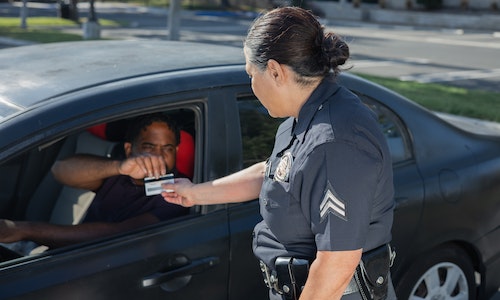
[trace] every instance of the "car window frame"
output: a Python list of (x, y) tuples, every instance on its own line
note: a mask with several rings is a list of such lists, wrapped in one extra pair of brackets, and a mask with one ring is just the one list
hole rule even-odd
[[(402, 119), (391, 109), (379, 101), (367, 95), (354, 92), (360, 98), (362, 102), (370, 108), (377, 116), (380, 127), (388, 144), (393, 165), (401, 165), (414, 160), (414, 155), (412, 149), (410, 134)], [(404, 154), (396, 156), (392, 147), (391, 146), (392, 144), (388, 137), (389, 134), (392, 135), (399, 135), (400, 139), (400, 151)], [(394, 129), (390, 129), (382, 124), (383, 119), (391, 121)], [(388, 133), (389, 129), (392, 133)]]
[[(154, 105), (148, 109), (135, 110), (130, 108), (120, 111), (115, 111), (107, 115), (107, 117), (97, 119), (89, 123), (83, 123), (72, 130), (63, 131), (58, 134), (54, 132), (52, 137), (48, 136), (29, 146), (2, 161), (2, 166), (7, 166), (11, 169), (11, 162), (23, 161), (32, 156), (34, 152), (41, 154), (59, 143), (63, 143), (65, 139), (71, 136), (79, 134), (89, 128), (96, 125), (135, 117), (141, 115), (154, 112), (166, 112), (181, 109), (188, 109), (192, 111), (194, 120), (195, 157), (194, 168), (193, 181), (200, 181), (202, 177), (201, 171), (203, 162), (203, 142), (205, 139), (203, 126), (205, 115), (207, 98), (207, 94), (193, 93), (186, 93), (186, 95), (163, 95), (141, 99), (136, 99), (134, 102), (138, 103), (144, 101), (162, 102), (162, 105)], [(203, 206), (195, 206), (191, 210), (188, 216), (184, 216), (133, 229), (104, 238), (100, 238), (90, 241), (83, 242), (47, 251), (39, 254), (22, 256), (15, 259), (0, 262), (1, 268), (10, 265), (14, 265), (18, 263), (30, 261), (35, 258), (49, 256), (59, 253), (70, 251), (89, 245), (93, 245), (110, 240), (119, 240), (125, 236), (139, 234), (152, 228), (166, 226), (167, 224), (180, 222), (185, 219), (203, 215)], [(18, 220), (25, 219), (16, 215), (7, 217)], [(106, 110), (112, 111), (114, 108), (108, 107), (100, 112), (106, 115)], [(28, 204), (25, 204), (22, 215), (26, 214)], [(41, 183), (41, 180), (34, 188), (33, 194)], [(169, 97), (174, 97), (174, 102), (168, 101)], [(18, 167), (22, 169), (24, 165)]]

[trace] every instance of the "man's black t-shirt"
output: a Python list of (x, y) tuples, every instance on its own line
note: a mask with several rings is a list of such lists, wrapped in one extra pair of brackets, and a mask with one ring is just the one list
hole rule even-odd
[(85, 218), (83, 222), (118, 222), (147, 213), (153, 214), (161, 221), (184, 215), (188, 213), (188, 208), (166, 202), (161, 195), (147, 196), (145, 194), (144, 186), (134, 184), (129, 176), (120, 175), (107, 178), (99, 190), (98, 190)]

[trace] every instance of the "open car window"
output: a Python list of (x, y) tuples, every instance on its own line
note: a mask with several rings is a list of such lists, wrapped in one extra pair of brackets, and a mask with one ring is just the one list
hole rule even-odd
[[(125, 133), (131, 118), (124, 118), (103, 124), (98, 124), (41, 146), (34, 147), (0, 165), (0, 178), (4, 183), (0, 191), (0, 219), (5, 219), (19, 221), (34, 221), (62, 225), (74, 225), (82, 223), (95, 196), (95, 192), (62, 185), (54, 177), (51, 172), (51, 168), (55, 161), (66, 158), (75, 154), (90, 154), (115, 159), (121, 159), (125, 157), (123, 146)], [(179, 127), (181, 135), (176, 165), (179, 172), (192, 179), (195, 171), (195, 160), (197, 125), (200, 121), (195, 119), (199, 114), (188, 108), (161, 111), (173, 119)], [(47, 248), (29, 241), (24, 241), (15, 243), (3, 244), (2, 248), (12, 250), (24, 256), (45, 252)], [(1, 261), (16, 258), (15, 254), (6, 250), (0, 255)]]

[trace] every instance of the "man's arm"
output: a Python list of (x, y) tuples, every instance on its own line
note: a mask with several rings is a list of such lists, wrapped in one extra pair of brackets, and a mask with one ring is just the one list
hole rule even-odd
[(45, 245), (51, 248), (55, 248), (91, 240), (116, 234), (128, 230), (155, 223), (159, 221), (157, 217), (150, 213), (146, 213), (119, 223), (95, 222), (76, 225), (58, 225), (46, 223), (21, 221), (19, 222), (7, 220), (0, 220), (0, 242), (9, 243), (24, 240), (30, 240), (42, 245)]
[(56, 161), (51, 170), (56, 180), (65, 185), (94, 191), (98, 189), (106, 178), (120, 174), (119, 169), (120, 161), (112, 160), (102, 157), (91, 155), (80, 154), (71, 157), (64, 160)]
[(316, 259), (312, 263), (307, 281), (303, 291), (299, 300), (325, 300), (340, 299), (353, 276), (356, 268), (361, 258), (362, 253), (362, 249), (357, 250), (343, 251), (318, 251)]
[(150, 155), (141, 155), (130, 157), (123, 161), (113, 160), (103, 157), (92, 155), (80, 154), (71, 157), (64, 160), (56, 161), (52, 168), (52, 171), (56, 180), (65, 185), (94, 191), (98, 189), (106, 178), (118, 175), (127, 175), (136, 179), (142, 179), (149, 176), (155, 176), (157, 177), (166, 173), (166, 164), (162, 156)]

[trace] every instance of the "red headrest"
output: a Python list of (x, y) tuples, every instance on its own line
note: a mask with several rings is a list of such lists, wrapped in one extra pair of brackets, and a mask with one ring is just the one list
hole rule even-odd
[(106, 132), (106, 130), (107, 124), (105, 123), (103, 124), (96, 125), (87, 129), (87, 131), (88, 131), (98, 137), (105, 140), (107, 139)]
[(180, 143), (178, 147), (176, 162), (176, 167), (179, 172), (187, 176), (192, 179), (194, 171), (194, 161), (195, 145), (193, 137), (187, 132), (181, 129), (180, 134), (181, 138)]

